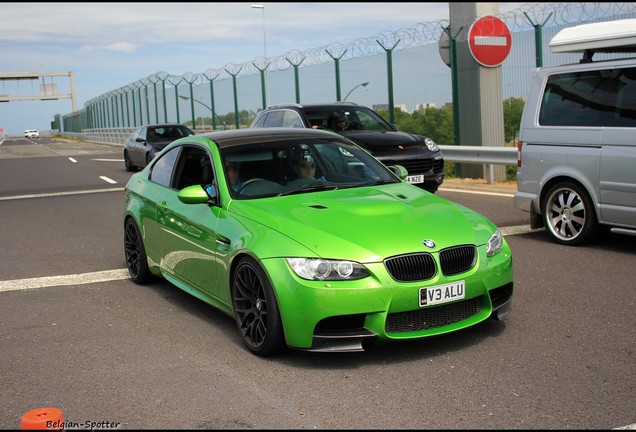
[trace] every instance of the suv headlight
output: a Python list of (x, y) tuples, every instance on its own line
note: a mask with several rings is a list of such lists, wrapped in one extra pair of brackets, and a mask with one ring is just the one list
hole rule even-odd
[(364, 266), (356, 262), (341, 260), (335, 260), (308, 258), (285, 258), (292, 269), (299, 277), (309, 280), (351, 280), (360, 279), (368, 276), (369, 272)]
[(433, 140), (429, 138), (425, 138), (425, 143), (429, 150), (434, 151), (439, 151), (439, 147), (437, 145)]
[(498, 228), (493, 235), (492, 234), (488, 241), (487, 254), (488, 258), (489, 257), (493, 256), (499, 252), (500, 252), (503, 246), (503, 238), (501, 233)]

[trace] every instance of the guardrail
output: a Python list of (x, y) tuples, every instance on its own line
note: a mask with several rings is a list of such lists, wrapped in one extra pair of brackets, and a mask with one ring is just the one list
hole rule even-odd
[(86, 129), (79, 133), (67, 132), (61, 132), (60, 135), (65, 137), (77, 139), (88, 142), (101, 143), (114, 144), (123, 146), (128, 137), (137, 129), (135, 128), (103, 128), (101, 129)]
[(462, 145), (438, 145), (444, 155), (445, 161), (459, 163), (482, 164), (486, 165), (486, 180), (488, 184), (493, 184), (494, 178), (493, 165), (517, 165), (518, 151), (515, 147), (480, 146)]
[[(486, 165), (486, 179), (487, 183), (492, 184), (494, 178), (493, 165), (516, 165), (518, 154), (517, 148), (513, 147), (457, 145), (438, 145), (444, 155), (446, 161), (458, 163), (481, 164)], [(105, 128), (103, 129), (87, 129), (80, 133), (76, 133), (62, 132), (61, 135), (68, 137), (90, 142), (114, 144), (123, 146), (127, 138), (134, 132), (135, 128)]]

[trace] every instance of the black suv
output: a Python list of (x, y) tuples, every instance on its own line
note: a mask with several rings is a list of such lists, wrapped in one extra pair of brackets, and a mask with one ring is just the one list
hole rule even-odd
[(326, 104), (288, 104), (269, 107), (259, 112), (250, 126), (252, 128), (277, 127), (290, 127), (324, 129), (332, 130), (344, 136), (367, 150), (385, 165), (400, 165), (406, 168), (408, 172), (407, 181), (431, 192), (435, 193), (444, 180), (444, 161), (442, 153), (434, 141), (426, 137), (398, 131), (396, 127), (390, 124), (375, 112), (367, 107), (347, 102), (337, 102)]

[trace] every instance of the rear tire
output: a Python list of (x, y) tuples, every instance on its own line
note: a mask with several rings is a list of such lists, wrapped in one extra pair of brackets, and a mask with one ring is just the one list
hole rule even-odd
[(125, 167), (127, 171), (131, 172), (136, 171), (136, 167), (135, 166), (130, 159), (130, 158), (127, 152), (125, 152), (124, 155)]
[(141, 234), (136, 222), (131, 216), (125, 221), (124, 238), (124, 248), (126, 263), (131, 280), (138, 284), (144, 284), (152, 280), (153, 276), (149, 269), (146, 252)]
[(245, 345), (252, 353), (261, 356), (269, 356), (281, 353), (286, 347), (283, 329), (277, 302), (269, 280), (262, 269), (256, 261), (249, 257), (243, 257), (237, 265), (233, 274), (231, 289), (236, 323)]
[(572, 182), (562, 182), (550, 188), (543, 203), (542, 213), (546, 229), (557, 243), (568, 245), (580, 245), (588, 242), (595, 237), (598, 231), (598, 223), (593, 203), (586, 191), (580, 186)]

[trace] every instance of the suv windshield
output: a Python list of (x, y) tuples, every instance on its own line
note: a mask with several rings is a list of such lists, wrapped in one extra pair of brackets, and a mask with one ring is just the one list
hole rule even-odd
[(313, 128), (322, 129), (328, 129), (336, 131), (358, 130), (371, 131), (389, 131), (394, 130), (389, 123), (388, 123), (371, 110), (361, 107), (336, 107), (312, 108), (306, 107), (304, 112), (308, 120)]

